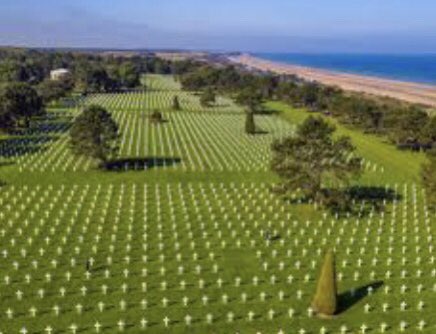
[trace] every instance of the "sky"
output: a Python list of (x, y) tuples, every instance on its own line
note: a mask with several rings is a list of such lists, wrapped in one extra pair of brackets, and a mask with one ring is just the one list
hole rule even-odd
[(436, 53), (436, 0), (0, 0), (0, 45), (43, 47), (70, 47), (126, 49), (181, 49), (254, 52), (355, 53)]

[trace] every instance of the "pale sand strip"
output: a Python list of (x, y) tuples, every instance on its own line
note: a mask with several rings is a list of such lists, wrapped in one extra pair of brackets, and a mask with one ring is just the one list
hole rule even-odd
[(230, 57), (229, 60), (235, 63), (241, 64), (251, 68), (266, 71), (283, 74), (294, 74), (307, 80), (316, 81), (324, 84), (337, 86), (345, 90), (359, 92), (381, 96), (386, 96), (414, 103), (418, 103), (436, 107), (436, 86), (414, 83), (391, 80), (345, 73), (317, 69), (295, 65), (285, 64), (266, 60), (247, 55), (242, 55), (235, 57)]

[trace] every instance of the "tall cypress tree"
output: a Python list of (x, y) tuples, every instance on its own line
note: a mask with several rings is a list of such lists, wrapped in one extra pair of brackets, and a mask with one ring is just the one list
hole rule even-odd
[(173, 110), (181, 110), (181, 108), (178, 96), (174, 96), (173, 101)]
[(246, 133), (252, 135), (256, 133), (256, 128), (254, 118), (254, 113), (250, 111), (247, 111), (246, 116), (245, 129)]
[(312, 308), (317, 314), (322, 315), (331, 316), (335, 314), (337, 310), (337, 286), (336, 282), (335, 259), (333, 251), (329, 250), (326, 255), (324, 261), (318, 283), (316, 293), (312, 302)]

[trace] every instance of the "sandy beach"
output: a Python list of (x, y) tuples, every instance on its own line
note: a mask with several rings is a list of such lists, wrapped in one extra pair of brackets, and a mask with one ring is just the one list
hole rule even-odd
[(432, 107), (436, 107), (436, 86), (407, 82), (398, 81), (373, 77), (338, 72), (295, 65), (285, 64), (266, 60), (247, 55), (238, 56), (228, 58), (232, 62), (244, 65), (250, 68), (282, 74), (294, 74), (307, 80), (316, 81), (324, 84), (337, 86), (345, 90), (395, 98), (409, 102), (427, 105)]

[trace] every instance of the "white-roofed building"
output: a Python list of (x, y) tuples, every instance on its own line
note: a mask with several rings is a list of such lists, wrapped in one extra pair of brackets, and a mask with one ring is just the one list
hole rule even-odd
[(60, 69), (53, 70), (50, 72), (50, 76), (51, 80), (61, 80), (66, 78), (70, 76), (70, 72), (69, 70), (64, 68), (60, 68)]

